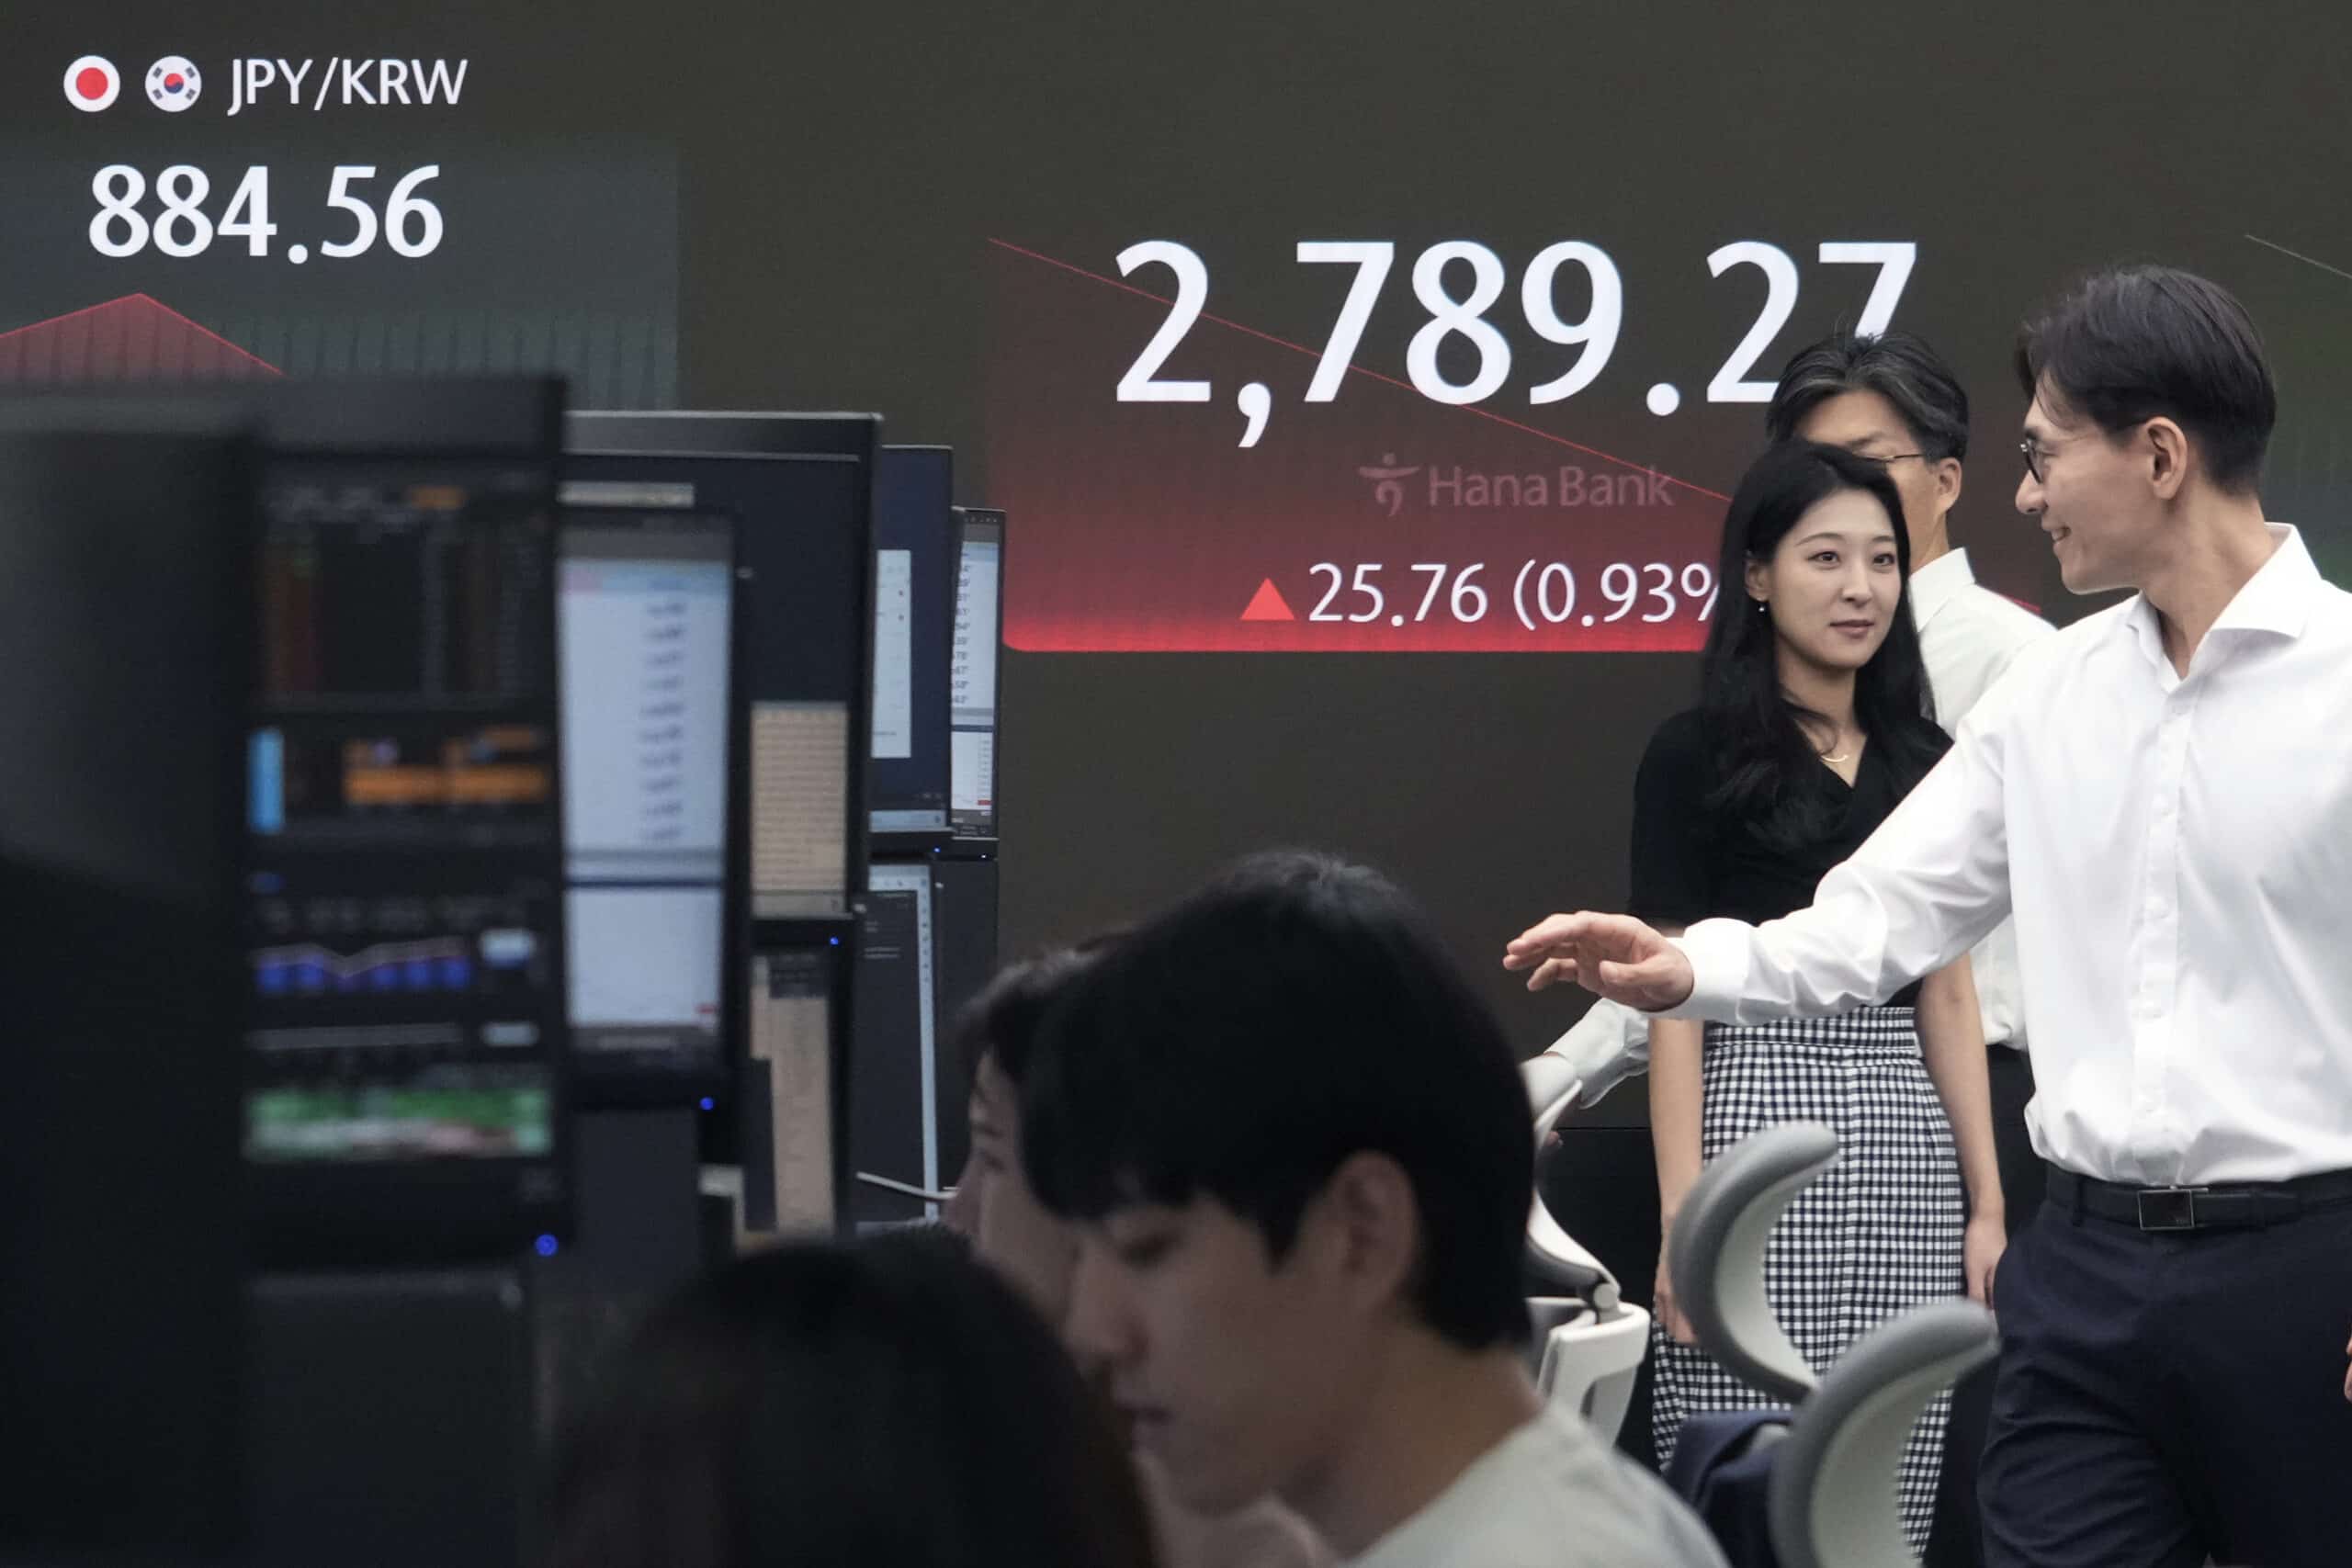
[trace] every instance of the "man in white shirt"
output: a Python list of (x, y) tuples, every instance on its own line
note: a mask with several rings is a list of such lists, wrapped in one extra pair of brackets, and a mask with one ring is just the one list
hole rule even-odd
[(1346, 1561), (1388, 1568), (1720, 1568), (1723, 1558), (1694, 1514), (1575, 1416), (1544, 1407), (1524, 1365), (1531, 1331), (1519, 1272), (1533, 1155), (1521, 1082), (1503, 1032), (1402, 894), (1370, 872), (1317, 856), (1261, 856), (1111, 944), (1070, 981), (1040, 1026), (1021, 1092), (1022, 1163), (1030, 1187), (1052, 1212), (1081, 1223), (1065, 1332), (1087, 1362), (1101, 1365), (1136, 1439), (1188, 1508), (1217, 1515), (1272, 1493), (1295, 1511)]
[(2096, 275), (2020, 336), (2019, 378), (2031, 393), (2018, 504), (2048, 536), (2070, 592), (2135, 588), (2137, 595), (2030, 648), (1962, 723), (1953, 750), (1803, 911), (1760, 927), (1706, 920), (1673, 942), (1621, 915), (1555, 915), (1510, 943), (1505, 962), (1539, 987), (1568, 977), (1637, 1009), (1729, 1021), (1837, 1012), (1883, 995), (1966, 950), (2013, 910), (2039, 1089), (2030, 1122), (2050, 1169), (2049, 1201), (2005, 1257), (1995, 1287), (2005, 1345), (1983, 1483), (1988, 1560), (2000, 1568), (2340, 1564), (2352, 1533), (2352, 1407), (2336, 1392), (2352, 1311), (2352, 597), (2321, 580), (2295, 530), (2266, 522), (2256, 487), (2277, 400), (2256, 333), (2240, 305), (2217, 285), (2170, 269), (2138, 266)]

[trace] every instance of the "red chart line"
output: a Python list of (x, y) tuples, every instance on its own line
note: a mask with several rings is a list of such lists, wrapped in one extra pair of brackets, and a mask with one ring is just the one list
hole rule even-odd
[(195, 330), (274, 375), (283, 376), (282, 370), (231, 340), (149, 295), (142, 292), (127, 298), (141, 299)]
[(73, 310), (52, 318), (47, 318), (15, 328), (0, 332), (0, 341), (6, 341), (24, 333), (47, 328), (142, 297), (135, 294), (125, 296)]
[(51, 328), (78, 318), (112, 308), (141, 300), (274, 375), (283, 376), (282, 370), (224, 336), (141, 290), (1, 332), (0, 342), (28, 333)]
[[(1550, 443), (1643, 473), (1657, 473), (1656, 468), (1472, 405), (1440, 404)], [(991, 237), (988, 243), (1003, 250), (1165, 306), (1172, 305), (1172, 300), (1114, 277), (1006, 241)], [(1200, 318), (1311, 358), (1320, 358), (1320, 351), (1203, 310)], [(1419, 389), (1408, 382), (1352, 363), (1346, 367), (1349, 372), (1419, 396)], [(1728, 495), (1673, 476), (1659, 474), (1663, 481), (1727, 503)]]

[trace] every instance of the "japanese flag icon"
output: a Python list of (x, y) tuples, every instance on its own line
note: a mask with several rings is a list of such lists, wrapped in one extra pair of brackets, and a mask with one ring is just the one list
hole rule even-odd
[(63, 90), (70, 104), (85, 112), (98, 112), (110, 107), (117, 100), (120, 86), (120, 78), (116, 67), (105, 58), (95, 55), (85, 55), (74, 61), (66, 69), (63, 79)]

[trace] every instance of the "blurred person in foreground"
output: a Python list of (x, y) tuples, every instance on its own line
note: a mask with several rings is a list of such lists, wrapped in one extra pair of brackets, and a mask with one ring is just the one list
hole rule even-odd
[(1026, 1302), (948, 1237), (899, 1236), (855, 1245), (800, 1242), (746, 1258), (697, 1283), (646, 1321), (613, 1364), (608, 1384), (560, 1450), (549, 1498), (548, 1568), (1152, 1568), (1158, 1562), (1132, 1471), (1100, 1400)]

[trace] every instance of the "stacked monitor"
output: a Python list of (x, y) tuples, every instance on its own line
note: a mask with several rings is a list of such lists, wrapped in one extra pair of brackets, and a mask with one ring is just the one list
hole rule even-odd
[(711, 1094), (703, 1143), (707, 1158), (743, 1168), (742, 1223), (752, 1232), (833, 1227), (846, 1201), (852, 959), (866, 869), (866, 767), (873, 615), (873, 516), (878, 421), (870, 415), (576, 412), (569, 418), (565, 470), (570, 494), (603, 506), (725, 512), (735, 521), (737, 679), (730, 700), (742, 749), (737, 844), (745, 912), (727, 927), (741, 950), (726, 983), (742, 1024), (729, 1052), (733, 1095)]
[(564, 874), (555, 603), (558, 383), (512, 381), (305, 387), (269, 400), (259, 577), (260, 645), (250, 727), (245, 917), (249, 997), (245, 1149), (255, 1177), (264, 1248), (278, 1263), (385, 1262), (503, 1256), (568, 1227)]
[[(1004, 514), (980, 508), (949, 507), (944, 535), (927, 523), (949, 475), (945, 454), (936, 448), (887, 447), (881, 473), (896, 477), (894, 532), (883, 520), (884, 490), (877, 490), (877, 553), (899, 544), (906, 554), (899, 569), (878, 558), (877, 582), (900, 570), (913, 590), (944, 580), (950, 590), (944, 636), (904, 635), (911, 663), (900, 678), (910, 694), (910, 711), (932, 711), (933, 721), (904, 737), (907, 766), (944, 761), (947, 813), (914, 818), (906, 795), (882, 795), (885, 761), (876, 760), (876, 837), (859, 964), (855, 1111), (859, 1220), (868, 1225), (908, 1223), (935, 1214), (938, 1196), (964, 1168), (969, 1067), (952, 1046), (956, 1016), (991, 974), (997, 959), (996, 762)], [(876, 691), (886, 677), (881, 648), (892, 637), (890, 595), (881, 591), (876, 603)], [(944, 704), (922, 710), (923, 694), (944, 692)], [(877, 751), (888, 731), (876, 725)], [(934, 551), (941, 570), (926, 569)]]
[(733, 760), (740, 747), (735, 686), (735, 525), (729, 513), (680, 507), (593, 504), (600, 491), (569, 483), (560, 558), (569, 992), (575, 1073), (582, 1104), (681, 1104), (725, 1091), (729, 1066), (727, 1020), (734, 989), (742, 857), (729, 852), (741, 837)]

